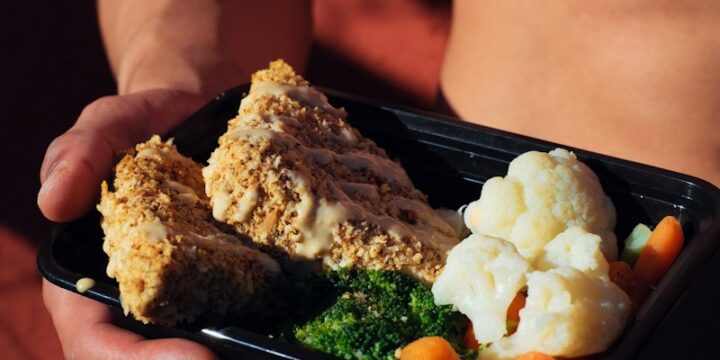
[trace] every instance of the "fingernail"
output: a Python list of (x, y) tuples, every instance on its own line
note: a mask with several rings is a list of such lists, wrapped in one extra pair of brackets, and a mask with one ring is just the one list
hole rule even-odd
[(48, 171), (47, 176), (40, 189), (38, 195), (38, 199), (43, 198), (54, 186), (57, 181), (60, 177), (59, 175), (67, 168), (67, 160), (61, 160), (54, 163), (49, 167)]

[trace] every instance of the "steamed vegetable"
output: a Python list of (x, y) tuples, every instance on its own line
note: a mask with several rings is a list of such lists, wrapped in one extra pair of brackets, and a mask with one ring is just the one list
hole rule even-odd
[(572, 267), (583, 272), (590, 277), (596, 277), (608, 280), (608, 263), (601, 250), (601, 238), (597, 235), (590, 233), (579, 227), (573, 226), (559, 234), (544, 247), (542, 254), (539, 260), (536, 264), (536, 270), (547, 270), (564, 266)]
[(545, 245), (567, 229), (576, 226), (602, 238), (600, 247), (608, 262), (617, 258), (617, 245), (613, 229), (616, 219), (615, 209), (611, 201), (604, 193), (596, 175), (571, 152), (563, 149), (557, 149), (547, 153), (532, 151), (520, 155), (510, 163), (507, 175), (503, 177), (495, 177), (488, 180), (483, 187), (480, 199), (468, 205), (464, 213), (466, 224), (471, 231), (505, 239), (513, 243), (521, 254), (533, 264), (541, 257)]
[(660, 281), (670, 268), (682, 249), (684, 238), (681, 225), (675, 217), (669, 216), (665, 216), (658, 224), (652, 232), (633, 269), (634, 274), (638, 277), (651, 283), (656, 284)]
[(343, 270), (318, 274), (329, 283), (336, 297), (332, 304), (311, 319), (294, 327), (292, 338), (303, 346), (347, 359), (393, 359), (396, 350), (417, 339), (426, 336), (439, 336), (444, 338), (459, 352), (465, 352), (463, 336), (467, 326), (467, 318), (455, 311), (449, 306), (439, 306), (435, 305), (430, 288), (399, 272), (376, 270)]
[(475, 324), (474, 333), (478, 343), (488, 343), (497, 340), (507, 332), (507, 313), (511, 303), (520, 289), (525, 285), (526, 275), (532, 269), (526, 260), (517, 252), (512, 244), (504, 240), (477, 234), (473, 234), (451, 249), (447, 258), (445, 268), (434, 284), (432, 290), (437, 304), (452, 304)]
[(419, 338), (418, 339), (409, 344), (401, 350), (400, 356), (400, 360), (460, 360), (458, 355), (448, 341), (441, 337), (435, 336)]
[(609, 279), (627, 294), (630, 295), (635, 284), (635, 277), (633, 272), (629, 264), (623, 261), (616, 261), (609, 264)]
[(630, 234), (626, 239), (624, 243), (624, 248), (620, 256), (620, 260), (627, 262), (631, 267), (635, 264), (640, 254), (644, 248), (651, 233), (651, 231), (647, 225), (639, 224), (635, 226)]
[(507, 313), (507, 322), (508, 334), (514, 333), (517, 329), (520, 319), (519, 313), (521, 309), (525, 307), (526, 301), (526, 295), (520, 292), (516, 294), (516, 295), (509, 307)]
[(527, 281), (528, 293), (525, 306), (520, 312), (520, 322), (517, 330), (513, 335), (499, 339), (480, 353), (482, 359), (510, 359), (534, 350), (553, 356), (576, 357), (604, 351), (622, 331), (630, 314), (630, 298), (613, 283), (597, 278), (591, 278), (582, 272), (567, 266), (552, 270), (543, 272), (537, 271), (530, 274)]

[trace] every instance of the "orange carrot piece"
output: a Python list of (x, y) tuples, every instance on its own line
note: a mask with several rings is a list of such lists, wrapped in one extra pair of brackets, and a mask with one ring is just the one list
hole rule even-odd
[(534, 351), (532, 351), (519, 356), (514, 359), (517, 360), (555, 360), (555, 357), (540, 352)]
[(627, 294), (631, 294), (633, 285), (635, 281), (635, 276), (632, 269), (629, 264), (623, 261), (615, 261), (609, 263), (609, 279)]
[(423, 337), (416, 340), (404, 347), (401, 351), (400, 356), (400, 360), (459, 360), (459, 357), (448, 341), (441, 337), (435, 336)]
[(507, 319), (513, 321), (517, 322), (520, 320), (519, 315), (520, 310), (525, 307), (526, 299), (526, 295), (520, 292), (516, 294), (516, 295), (509, 307), (507, 313)]
[(645, 280), (652, 284), (657, 284), (667, 272), (682, 249), (684, 239), (681, 226), (677, 219), (672, 216), (667, 216), (660, 221), (652, 232), (633, 269), (636, 278), (640, 278)]
[(472, 323), (470, 323), (464, 335), (464, 343), (466, 347), (466, 348), (475, 350), (479, 349), (479, 344), (475, 336), (473, 328)]

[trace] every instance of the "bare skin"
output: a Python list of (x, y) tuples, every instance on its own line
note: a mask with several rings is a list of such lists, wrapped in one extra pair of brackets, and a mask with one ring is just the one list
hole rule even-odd
[(449, 102), (463, 119), (489, 126), (675, 170), (697, 176), (720, 186), (720, 70), (720, 22), (720, 4), (713, 2), (642, 1), (638, 2), (609, 1), (597, 2), (543, 1), (539, 2), (458, 0), (454, 3), (452, 31), (442, 74), (442, 87)]
[[(643, 1), (637, 2), (610, 1), (596, 2), (547, 1), (541, 2), (456, 0), (454, 6), (452, 33), (441, 77), (446, 98), (464, 120), (689, 173), (720, 185), (720, 138), (717, 134), (720, 103), (715, 98), (720, 92), (720, 30), (717, 22), (720, 6), (712, 2)], [(309, 1), (288, 2), (201, 0), (182, 1), (100, 0), (100, 21), (107, 52), (118, 83), (118, 95), (104, 98), (88, 105), (72, 128), (49, 145), (43, 165), (38, 203), (45, 217), (54, 221), (68, 221), (83, 215), (96, 203), (100, 181), (110, 173), (115, 153), (169, 129), (220, 90), (248, 80), (250, 73), (266, 65), (268, 60), (282, 57), (301, 70), (309, 49), (311, 22)], [(45, 282), (44, 299), (56, 326), (67, 359), (141, 359), (182, 354), (190, 358), (213, 358), (211, 351), (186, 340), (148, 340), (112, 325), (107, 308)]]
[[(52, 142), (47, 151), (40, 173), (42, 186), (38, 196), (38, 206), (48, 219), (60, 222), (78, 218), (97, 203), (99, 183), (109, 175), (116, 153), (148, 139), (153, 134), (163, 134), (221, 90), (246, 81), (252, 72), (266, 65), (269, 59), (284, 58), (298, 69), (303, 69), (309, 49), (311, 25), (309, 1), (268, 2), (263, 0), (238, 2), (230, 0), (147, 1), (143, 0), (99, 1), (100, 24), (109, 59), (118, 83), (118, 95), (99, 99), (86, 107), (73, 127)], [(43, 295), (46, 306), (52, 316), (66, 359), (213, 359), (216, 354), (197, 343), (180, 339), (147, 340), (138, 335), (113, 325), (106, 306), (60, 288), (44, 281)]]

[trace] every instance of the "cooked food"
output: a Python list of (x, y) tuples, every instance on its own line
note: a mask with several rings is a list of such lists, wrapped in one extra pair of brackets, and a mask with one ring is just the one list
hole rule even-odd
[(505, 239), (513, 243), (521, 254), (534, 263), (542, 257), (544, 246), (562, 232), (573, 226), (577, 226), (602, 238), (601, 249), (607, 260), (615, 260), (617, 256), (617, 242), (613, 230), (616, 218), (614, 206), (608, 197), (604, 194), (596, 175), (572, 153), (563, 149), (557, 149), (547, 153), (532, 151), (520, 155), (510, 163), (507, 175), (503, 177), (495, 177), (488, 180), (483, 187), (480, 199), (470, 204), (465, 212), (466, 225), (475, 233), (481, 233)]
[(354, 269), (344, 269), (339, 271), (327, 271), (314, 276), (296, 287), (308, 288), (307, 281), (317, 287), (319, 282), (325, 284), (322, 288), (324, 295), (311, 294), (312, 301), (317, 302), (324, 298), (330, 298), (330, 304), (310, 319), (294, 325), (291, 331), (291, 339), (302, 346), (331, 354), (344, 359), (394, 359), (397, 350), (416, 339), (425, 336), (439, 336), (449, 341), (455, 351), (465, 354), (466, 350), (463, 344), (463, 335), (468, 323), (466, 317), (455, 311), (449, 306), (436, 306), (429, 287), (398, 271)]
[(481, 359), (511, 359), (526, 352), (537, 351), (554, 356), (577, 357), (604, 351), (621, 333), (630, 314), (630, 301), (627, 295), (612, 282), (590, 277), (571, 267), (562, 267), (546, 271), (536, 271), (528, 274), (526, 306), (520, 311), (520, 321), (516, 332), (509, 336), (498, 339), (481, 352)]
[[(347, 359), (412, 359), (421, 355), (449, 359), (477, 357), (491, 359), (574, 357), (603, 351), (620, 335), (633, 309), (667, 271), (683, 245), (682, 229), (676, 218), (665, 218), (652, 233), (645, 227), (627, 241), (626, 258), (638, 259), (634, 267), (616, 260), (615, 207), (603, 191), (595, 174), (569, 151), (558, 149), (545, 153), (530, 151), (513, 160), (506, 176), (488, 179), (478, 200), (469, 204), (463, 213), (429, 208), (424, 194), (416, 189), (401, 166), (347, 123), (345, 111), (329, 105), (327, 98), (280, 60), (253, 75), (250, 91), (204, 168), (178, 153), (171, 141), (163, 142), (157, 136), (137, 146), (116, 165), (113, 191), (103, 182), (100, 209), (105, 237), (103, 248), (110, 258), (106, 273), (118, 281), (123, 309), (141, 321), (171, 325), (207, 314), (240, 315), (252, 298), (265, 304), (254, 319), (282, 318), (263, 328), (293, 343)], [(309, 263), (313, 271), (295, 266)], [(78, 290), (89, 287), (78, 282)], [(460, 243), (459, 236), (471, 233)]]
[(388, 158), (384, 151), (347, 124), (345, 111), (331, 106), (324, 95), (313, 88), (284, 62), (275, 60), (268, 69), (254, 73), (249, 94), (242, 100), (238, 116), (229, 122), (227, 131), (219, 140), (219, 147), (213, 152), (203, 173), (207, 193), (210, 198), (215, 218), (234, 227), (237, 232), (248, 237), (263, 248), (289, 260), (319, 261), (327, 268), (357, 267), (403, 271), (428, 283), (434, 281), (445, 261), (446, 252), (459, 241), (454, 229), (428, 206), (425, 195), (416, 189), (401, 166)]
[(451, 305), (464, 314), (476, 325), (473, 329), (477, 341), (481, 343), (489, 343), (501, 338), (506, 332), (507, 327), (506, 318), (507, 310), (518, 292), (526, 285), (526, 277), (532, 268), (525, 258), (518, 254), (513, 244), (503, 240), (480, 234), (473, 234), (452, 249), (448, 256), (447, 262), (442, 274), (433, 285), (432, 289), (436, 304)]
[[(483, 187), (480, 199), (470, 204), (464, 215), (467, 227), (474, 233), (451, 250), (444, 269), (432, 289), (437, 304), (450, 304), (471, 319), (475, 337), (480, 344), (493, 343), (479, 354), (482, 359), (509, 359), (533, 351), (539, 351), (547, 355), (569, 357), (586, 355), (605, 350), (622, 331), (630, 313), (631, 305), (629, 296), (610, 280), (607, 254), (615, 255), (617, 250), (607, 250), (608, 245), (616, 246), (612, 227), (615, 221), (614, 207), (603, 192), (595, 175), (571, 153), (558, 148), (548, 154), (536, 152), (525, 153), (511, 162), (507, 177), (490, 179)], [(508, 309), (519, 292), (527, 292), (526, 305), (519, 312), (519, 321), (515, 333), (509, 332)]]
[(601, 250), (601, 239), (598, 235), (587, 232), (581, 227), (573, 226), (558, 235), (543, 247), (543, 253), (536, 265), (536, 270), (547, 270), (566, 266), (574, 268), (583, 272), (590, 277), (596, 277), (604, 280), (608, 280), (608, 263)]
[(409, 344), (400, 351), (399, 358), (401, 360), (430, 360), (460, 360), (460, 358), (449, 342), (443, 338), (438, 336), (426, 336), (418, 339)]
[(125, 156), (115, 167), (114, 192), (104, 181), (98, 210), (103, 214), (101, 224), (105, 234), (103, 249), (109, 256), (107, 274), (118, 281), (122, 306), (125, 312), (146, 323), (151, 322), (171, 325), (184, 320), (191, 321), (201, 314), (238, 314), (249, 299), (258, 294), (279, 270), (279, 265), (267, 255), (243, 245), (237, 237), (221, 232), (212, 218), (208, 199), (204, 193), (200, 165), (178, 153), (171, 141), (163, 142), (156, 136), (147, 142), (136, 146), (135, 151)]

